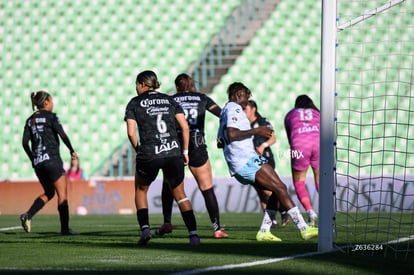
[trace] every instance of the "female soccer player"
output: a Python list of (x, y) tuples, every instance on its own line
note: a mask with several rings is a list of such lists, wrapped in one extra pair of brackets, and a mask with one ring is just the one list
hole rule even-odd
[[(260, 126), (256, 128), (251, 128), (250, 123), (243, 109), (245, 108), (251, 95), (250, 91), (243, 83), (235, 82), (230, 85), (227, 91), (229, 100), (224, 107), (220, 115), (220, 124), (218, 132), (218, 137), (223, 147), (224, 156), (228, 165), (231, 175), (235, 177), (240, 183), (245, 184), (258, 185), (262, 188), (267, 189), (273, 192), (267, 204), (272, 204), (272, 198), (277, 197), (282, 205), (287, 211), (291, 219), (300, 231), (302, 238), (306, 240), (318, 236), (318, 229), (308, 225), (303, 218), (298, 208), (294, 203), (288, 194), (286, 186), (281, 180), (276, 172), (267, 162), (265, 158), (257, 154), (254, 148), (252, 140), (254, 135), (261, 135), (267, 138), (271, 138), (273, 130), (265, 126)], [(269, 215), (265, 212), (261, 229), (256, 236), (257, 241), (273, 241), (277, 242), (282, 240), (270, 233), (270, 228), (272, 223)], [(267, 227), (262, 226), (267, 223)]]
[(320, 114), (319, 110), (314, 104), (311, 98), (306, 95), (301, 95), (296, 98), (294, 108), (288, 112), (285, 118), (284, 123), (291, 151), (291, 165), (293, 181), (297, 196), (302, 205), (306, 209), (309, 225), (315, 225), (316, 221), (318, 217), (316, 213), (313, 209), (305, 183), (307, 171), (310, 165), (312, 168), (317, 192), (319, 188), (319, 145)]
[[(200, 241), (197, 231), (197, 226), (191, 203), (185, 194), (183, 181), (184, 177), (184, 165), (188, 165), (189, 128), (182, 108), (172, 97), (156, 91), (160, 86), (157, 76), (153, 71), (143, 71), (136, 76), (136, 90), (138, 95), (130, 100), (126, 108), (124, 119), (127, 127), (127, 134), (131, 144), (136, 150), (135, 197), (135, 201), (137, 212), (137, 219), (142, 233), (137, 245), (146, 245), (152, 237), (150, 230), (147, 194), (150, 185), (158, 175), (159, 170), (163, 171), (164, 179), (168, 184), (179, 207), (183, 218), (189, 232), (190, 245), (198, 245)], [(183, 142), (181, 148), (177, 132), (177, 122), (181, 129)], [(137, 125), (139, 133), (139, 143), (136, 132)]]
[[(289, 218), (286, 211), (280, 208), (280, 204), (278, 200), (276, 205), (271, 206), (266, 204), (271, 195), (271, 191), (262, 189), (257, 186), (254, 186), (259, 196), (263, 210), (268, 212), (269, 215), (272, 220), (273, 226), (277, 226), (276, 216), (276, 212), (279, 210), (281, 214), (281, 224), (284, 228), (289, 222)], [(275, 170), (275, 161), (273, 153), (270, 146), (276, 143), (276, 138), (273, 131), (271, 138), (267, 138), (259, 135), (255, 135), (253, 139), (253, 143), (257, 153), (265, 157), (269, 164)], [(252, 128), (256, 128), (259, 126), (266, 126), (273, 130), (273, 126), (267, 118), (261, 116), (261, 115), (258, 111), (257, 103), (253, 100), (249, 100), (244, 110), (250, 122)]]
[[(228, 235), (221, 231), (218, 202), (217, 201), (212, 182), (212, 172), (207, 150), (207, 146), (205, 142), (205, 135), (204, 131), (205, 117), (206, 110), (219, 117), (221, 109), (211, 98), (202, 93), (196, 92), (194, 82), (192, 78), (186, 74), (181, 74), (176, 77), (175, 82), (177, 92), (173, 97), (183, 108), (190, 130), (189, 153), (189, 161), (188, 165), (191, 172), (195, 178), (199, 188), (204, 198), (206, 207), (213, 227), (213, 238), (224, 238)], [(162, 236), (166, 233), (172, 233), (172, 228), (171, 219), (173, 203), (171, 192), (164, 181), (162, 192), (164, 223), (160, 228), (155, 231), (156, 235)], [(181, 135), (180, 129), (178, 134)]]
[(59, 136), (69, 150), (72, 159), (77, 159), (78, 157), (56, 114), (52, 112), (53, 110), (53, 101), (51, 95), (45, 91), (31, 92), (32, 107), (34, 111), (36, 105), (37, 110), (27, 119), (25, 124), (22, 142), (23, 147), (31, 162), (35, 172), (45, 192), (36, 199), (28, 211), (20, 216), (23, 229), (28, 233), (31, 231), (31, 220), (34, 215), (43, 208), (43, 206), (53, 198), (56, 191), (58, 198), (58, 210), (60, 218), (61, 230), (61, 235), (72, 235), (79, 234), (69, 228), (69, 210), (67, 198), (67, 180), (63, 166), (63, 162), (60, 155), (59, 146)]

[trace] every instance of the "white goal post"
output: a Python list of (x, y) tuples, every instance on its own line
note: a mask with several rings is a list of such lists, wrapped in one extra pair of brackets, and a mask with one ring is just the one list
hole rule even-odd
[[(350, 0), (346, 1), (334, 0), (322, 0), (320, 111), (321, 109), (320, 149), (319, 226), (318, 252), (328, 252), (338, 249), (337, 242), (338, 231), (344, 231), (349, 245), (357, 245), (358, 236), (363, 235), (366, 242), (378, 241), (374, 247), (384, 244), (390, 245), (392, 251), (408, 253), (413, 251), (414, 228), (414, 142), (411, 136), (414, 131), (413, 121), (414, 111), (413, 81), (414, 77), (413, 26), (411, 22), (414, 12), (414, 0)], [(341, 10), (347, 8), (353, 11), (343, 23), (340, 18)], [(348, 224), (337, 226), (338, 211), (342, 214)], [(355, 201), (350, 202), (343, 198), (338, 199), (339, 189)], [(379, 126), (384, 128), (384, 136), (378, 136)], [(337, 211), (344, 203), (348, 209)], [(375, 185), (378, 190), (365, 190)], [(338, 49), (343, 41), (344, 45), (339, 54)], [(370, 234), (375, 234), (374, 238), (365, 237)], [(344, 38), (338, 43), (339, 34)], [(395, 142), (396, 146), (389, 145), (390, 141)], [(397, 211), (398, 218), (391, 216)], [(385, 24), (381, 18), (388, 18)], [(352, 182), (358, 182), (356, 189)], [(399, 245), (402, 241), (409, 244)], [(338, 177), (342, 182), (338, 184)]]

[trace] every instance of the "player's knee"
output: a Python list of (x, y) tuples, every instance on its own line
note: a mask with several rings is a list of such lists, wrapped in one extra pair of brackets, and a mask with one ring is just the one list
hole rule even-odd
[(188, 197), (185, 197), (185, 198), (177, 200), (177, 204), (181, 204), (187, 201), (189, 201)]
[(53, 190), (49, 190), (45, 192), (45, 194), (49, 202), (55, 195), (55, 191)]

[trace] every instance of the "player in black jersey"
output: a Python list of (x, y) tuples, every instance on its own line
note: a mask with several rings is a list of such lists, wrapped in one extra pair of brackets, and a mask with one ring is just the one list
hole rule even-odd
[[(156, 74), (152, 71), (143, 71), (136, 76), (136, 90), (138, 95), (130, 100), (126, 108), (124, 119), (127, 125), (127, 133), (131, 144), (136, 150), (135, 197), (135, 201), (137, 212), (137, 219), (142, 233), (137, 245), (145, 245), (152, 238), (149, 221), (147, 193), (150, 185), (156, 178), (160, 168), (163, 172), (164, 179), (168, 184), (179, 207), (185, 224), (189, 232), (190, 244), (198, 245), (200, 241), (197, 231), (196, 219), (191, 204), (184, 191), (184, 165), (188, 165), (188, 153), (189, 129), (182, 107), (170, 96), (156, 91), (160, 86)], [(177, 133), (177, 122), (181, 129), (183, 141), (181, 146)], [(139, 134), (139, 143), (136, 132), (137, 125)]]
[[(204, 94), (195, 91), (195, 87), (193, 79), (186, 74), (181, 74), (176, 77), (175, 82), (177, 92), (173, 97), (181, 106), (184, 110), (185, 116), (190, 128), (189, 157), (189, 168), (196, 180), (199, 188), (204, 198), (206, 206), (212, 225), (214, 238), (223, 238), (228, 237), (226, 233), (222, 232), (220, 224), (219, 209), (212, 182), (212, 172), (207, 150), (205, 139), (204, 127), (206, 110), (210, 112), (219, 118), (221, 109), (211, 98)], [(164, 181), (162, 192), (162, 203), (163, 207), (164, 223), (160, 228), (155, 231), (156, 235), (162, 236), (166, 233), (172, 232), (171, 215), (172, 215), (173, 199), (172, 195), (166, 183)], [(180, 129), (178, 134), (182, 135)]]
[(28, 211), (20, 216), (23, 229), (29, 233), (31, 229), (31, 220), (34, 215), (43, 208), (44, 205), (53, 198), (56, 191), (58, 198), (58, 210), (60, 218), (61, 230), (61, 235), (76, 235), (77, 233), (69, 228), (69, 210), (67, 196), (67, 180), (59, 149), (59, 136), (71, 153), (71, 159), (77, 159), (78, 157), (71, 144), (57, 116), (53, 111), (53, 101), (51, 95), (45, 91), (31, 92), (32, 107), (37, 109), (26, 121), (24, 128), (22, 143), (23, 147), (31, 162), (35, 172), (45, 192), (36, 199)]
[[(289, 222), (289, 217), (286, 210), (282, 209), (278, 200), (276, 197), (272, 197), (273, 202), (270, 203), (274, 205), (267, 206), (268, 199), (271, 197), (272, 192), (268, 190), (265, 190), (257, 186), (254, 186), (259, 196), (263, 210), (268, 212), (269, 215), (272, 220), (273, 226), (277, 225), (276, 217), (276, 213), (279, 209), (281, 216), (281, 224), (284, 228)], [(273, 131), (271, 138), (269, 138), (258, 135), (254, 135), (253, 142), (255, 148), (258, 154), (261, 155), (267, 159), (270, 166), (275, 170), (275, 161), (273, 153), (270, 146), (276, 143), (276, 138)], [(258, 110), (256, 102), (253, 100), (249, 100), (244, 110), (251, 124), (251, 128), (256, 128), (260, 126), (266, 126), (273, 130), (273, 126), (267, 118), (261, 116)]]

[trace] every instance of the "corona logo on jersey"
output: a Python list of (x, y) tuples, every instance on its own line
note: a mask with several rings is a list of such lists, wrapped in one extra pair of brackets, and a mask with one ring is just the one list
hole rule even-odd
[(140, 104), (143, 108), (147, 108), (153, 105), (159, 105), (164, 104), (170, 105), (168, 100), (166, 99), (160, 99), (156, 98), (158, 99), (145, 99), (140, 102)]

